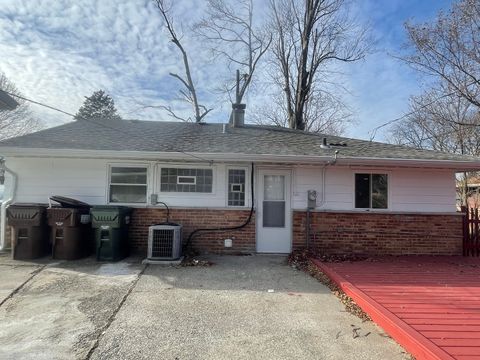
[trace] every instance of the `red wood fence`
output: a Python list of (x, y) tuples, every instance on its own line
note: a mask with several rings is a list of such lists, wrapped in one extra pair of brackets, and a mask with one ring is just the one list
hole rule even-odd
[(478, 208), (470, 208), (462, 207), (462, 211), (464, 212), (463, 221), (463, 256), (480, 256), (480, 223), (479, 212)]

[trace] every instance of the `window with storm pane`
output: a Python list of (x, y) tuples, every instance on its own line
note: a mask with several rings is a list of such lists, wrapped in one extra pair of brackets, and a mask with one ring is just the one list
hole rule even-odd
[(212, 169), (186, 168), (161, 168), (161, 179), (160, 192), (173, 192), (212, 193), (213, 173)]
[(245, 206), (245, 187), (246, 173), (245, 169), (228, 169), (228, 206)]
[(147, 195), (147, 167), (111, 167), (110, 173), (109, 196), (109, 203), (145, 203)]

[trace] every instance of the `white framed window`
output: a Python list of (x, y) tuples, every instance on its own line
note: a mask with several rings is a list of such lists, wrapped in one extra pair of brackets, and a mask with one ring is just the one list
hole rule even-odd
[(196, 176), (177, 176), (177, 185), (196, 185)]
[(113, 165), (109, 165), (109, 173), (108, 202), (111, 203), (138, 204), (145, 204), (147, 201), (148, 177), (148, 166)]
[(229, 206), (237, 206), (242, 207), (246, 205), (246, 191), (245, 193), (246, 185), (246, 180), (247, 172), (245, 168), (227, 168), (227, 197), (228, 195), (227, 204)]
[(388, 209), (389, 176), (385, 173), (355, 173), (355, 208), (364, 209)]
[(230, 192), (233, 193), (243, 193), (244, 191), (244, 184), (240, 183), (231, 183), (230, 186)]
[(194, 193), (213, 193), (213, 168), (197, 168), (175, 167), (162, 167), (160, 170), (160, 192)]

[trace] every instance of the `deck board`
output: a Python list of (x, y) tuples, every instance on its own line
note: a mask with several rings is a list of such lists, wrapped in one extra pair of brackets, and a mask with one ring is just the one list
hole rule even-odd
[(407, 256), (377, 258), (366, 261), (327, 263), (314, 260), (317, 265), (370, 315), (374, 321), (418, 359), (435, 359), (480, 360), (480, 259), (460, 257), (419, 257)]

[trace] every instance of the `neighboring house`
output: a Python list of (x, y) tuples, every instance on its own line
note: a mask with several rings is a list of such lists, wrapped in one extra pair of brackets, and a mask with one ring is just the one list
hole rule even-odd
[[(242, 225), (249, 216), (252, 203), (251, 178), (253, 170), (254, 203), (255, 211), (250, 223), (241, 229), (218, 232), (201, 232), (193, 239), (192, 246), (200, 251), (222, 253), (287, 253), (308, 243), (326, 252), (338, 253), (385, 254), (462, 254), (462, 218), (456, 211), (455, 171), (480, 170), (480, 159), (471, 157), (409, 148), (405, 147), (266, 126), (134, 121), (78, 121), (46, 130), (0, 142), (0, 156), (5, 156), (7, 166), (18, 175), (18, 185), (14, 200), (18, 202), (46, 202), (50, 195), (68, 196), (93, 204), (123, 204), (134, 207), (130, 235), (133, 248), (146, 253), (148, 226), (164, 221), (166, 212), (160, 201), (171, 207), (170, 220), (184, 225), (184, 239), (196, 228), (213, 228)], [(308, 190), (317, 191), (316, 204), (307, 221)], [(225, 247), (225, 239), (232, 239), (232, 247)]]

